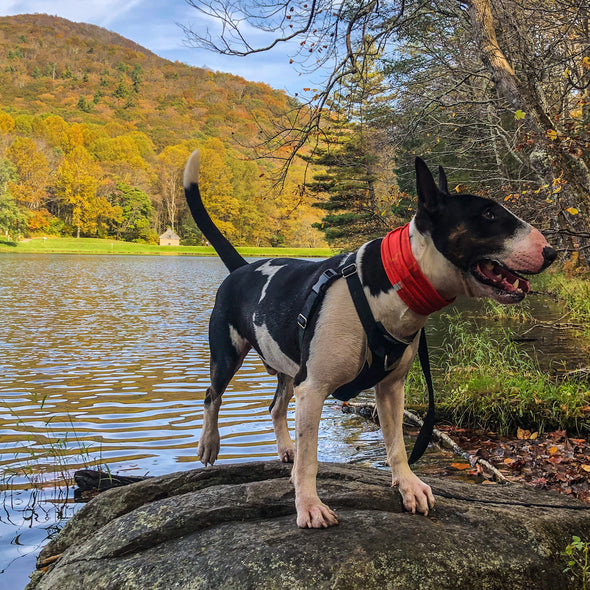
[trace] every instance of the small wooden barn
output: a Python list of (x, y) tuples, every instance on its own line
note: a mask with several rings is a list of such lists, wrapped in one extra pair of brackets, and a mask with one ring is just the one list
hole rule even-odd
[(165, 233), (159, 236), (159, 244), (162, 246), (180, 246), (180, 237), (170, 228), (168, 228)]

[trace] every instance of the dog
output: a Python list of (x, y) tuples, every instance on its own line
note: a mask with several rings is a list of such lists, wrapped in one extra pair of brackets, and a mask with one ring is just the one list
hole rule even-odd
[[(203, 205), (198, 185), (200, 158), (197, 150), (189, 157), (184, 174), (185, 195), (195, 221), (231, 274), (219, 286), (209, 326), (211, 384), (205, 396), (203, 428), (197, 450), (203, 465), (214, 464), (221, 446), (217, 420), (223, 393), (251, 348), (258, 353), (269, 373), (278, 375), (277, 389), (270, 409), (280, 461), (294, 463), (292, 472), (298, 527), (323, 528), (338, 524), (337, 514), (321, 501), (316, 490), (318, 428), (325, 398), (354, 381), (373, 356), (352, 292), (341, 274), (331, 281), (314, 313), (300, 320), (308, 298), (328, 269), (343, 269), (353, 259), (360, 290), (376, 322), (401, 345), (401, 354), (388, 365), (386, 374), (375, 385), (376, 404), (394, 487), (398, 486), (406, 511), (427, 515), (435, 503), (433, 492), (409, 468), (402, 433), (405, 380), (418, 348), (419, 335), (431, 311), (449, 303), (457, 296), (488, 297), (502, 303), (519, 303), (529, 291), (529, 281), (521, 275), (540, 273), (556, 259), (556, 253), (540, 232), (493, 200), (465, 193), (449, 194), (445, 172), (439, 166), (438, 186), (424, 161), (416, 157), (417, 212), (403, 229), (411, 260), (401, 271), (401, 281), (396, 278), (397, 253), (388, 236), (367, 242), (352, 254), (342, 254), (320, 261), (278, 258), (247, 263), (216, 227)], [(289, 436), (286, 415), (291, 397), (296, 396), (295, 445)], [(420, 275), (429, 289), (417, 292), (418, 306), (404, 285)]]

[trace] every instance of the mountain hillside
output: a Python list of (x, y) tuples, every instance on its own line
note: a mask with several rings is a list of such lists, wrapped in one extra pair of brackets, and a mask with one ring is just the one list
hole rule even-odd
[(274, 90), (265, 84), (249, 82), (240, 77), (168, 61), (118, 34), (90, 24), (76, 23), (57, 17), (45, 15), (20, 15), (0, 18), (0, 54), (3, 64), (0, 74), (0, 107), (16, 112), (35, 114), (50, 113), (59, 115), (68, 121), (100, 123), (115, 120), (133, 124), (139, 130), (149, 133), (157, 148), (200, 135), (225, 137), (233, 133), (246, 140), (258, 130), (255, 121), (267, 122), (273, 108), (279, 110), (287, 107), (290, 99), (283, 91)]
[(203, 183), (212, 213), (224, 230), (238, 243), (306, 245), (301, 240), (315, 244), (319, 234), (308, 227), (318, 215), (303, 202), (295, 187), (300, 181), (296, 170), (283, 194), (274, 194), (268, 180), (273, 164), (247, 161), (243, 145), (252, 144), (261, 128), (271, 124), (275, 114), (294, 106), (285, 92), (235, 76), (166, 60), (133, 42), (96, 26), (38, 14), (0, 17), (0, 231), (12, 235), (42, 232), (149, 240), (170, 225), (188, 242), (201, 239), (188, 217), (182, 197), (180, 174), (189, 152), (196, 147), (203, 149)]

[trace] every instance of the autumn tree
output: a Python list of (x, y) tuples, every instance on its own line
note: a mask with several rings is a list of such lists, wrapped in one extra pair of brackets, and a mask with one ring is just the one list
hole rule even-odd
[(35, 141), (29, 138), (16, 137), (5, 153), (5, 157), (12, 162), (16, 170), (16, 178), (8, 183), (8, 190), (17, 203), (25, 206), (32, 210), (39, 210), (46, 202), (48, 197), (47, 186), (49, 179), (49, 167), (46, 157), (37, 147)]
[(174, 231), (178, 221), (178, 211), (183, 195), (183, 187), (182, 180), (184, 168), (191, 152), (185, 144), (178, 144), (180, 145), (168, 146), (157, 156), (156, 181), (163, 206), (165, 214), (165, 225), (167, 225)]
[(16, 176), (15, 168), (8, 160), (0, 159), (0, 232), (5, 238), (16, 237), (24, 232), (26, 228), (27, 215), (17, 204), (9, 191), (9, 186)]
[(234, 223), (238, 217), (240, 209), (240, 202), (234, 195), (231, 169), (227, 164), (227, 150), (221, 141), (216, 138), (210, 138), (200, 146), (201, 160), (201, 168), (199, 181), (204, 203), (213, 220), (223, 233), (230, 239), (235, 238), (237, 233)]
[(104, 236), (110, 221), (121, 217), (121, 210), (111, 205), (105, 197), (97, 195), (97, 190), (99, 186), (102, 173), (100, 166), (83, 146), (77, 146), (68, 154), (64, 158), (56, 173), (55, 194), (66, 211), (71, 225), (74, 229), (78, 238), (83, 234)]
[(70, 141), (69, 126), (67, 122), (61, 117), (57, 115), (51, 115), (43, 119), (36, 119), (35, 124), (36, 132), (48, 142), (52, 147), (60, 149), (63, 153), (67, 153), (73, 147)]
[(111, 223), (117, 237), (126, 241), (145, 242), (154, 242), (157, 235), (152, 229), (151, 225), (153, 213), (153, 207), (148, 194), (140, 189), (128, 185), (120, 181), (116, 186), (109, 199), (110, 204), (120, 207), (121, 215)]
[(13, 117), (9, 113), (0, 112), (0, 134), (7, 136), (13, 132), (15, 128), (15, 122)]

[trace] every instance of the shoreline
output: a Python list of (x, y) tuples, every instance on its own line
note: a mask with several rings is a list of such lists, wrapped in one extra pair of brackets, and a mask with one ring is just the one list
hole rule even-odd
[[(40, 237), (18, 242), (0, 241), (0, 253), (31, 254), (126, 255), (189, 256), (207, 256), (216, 257), (218, 253), (210, 246), (162, 246), (158, 245), (119, 241), (110, 239), (86, 238), (44, 238)], [(274, 258), (286, 257), (291, 258), (324, 258), (332, 256), (334, 252), (329, 248), (320, 248), (256, 247), (244, 246), (235, 248), (243, 257)]]

